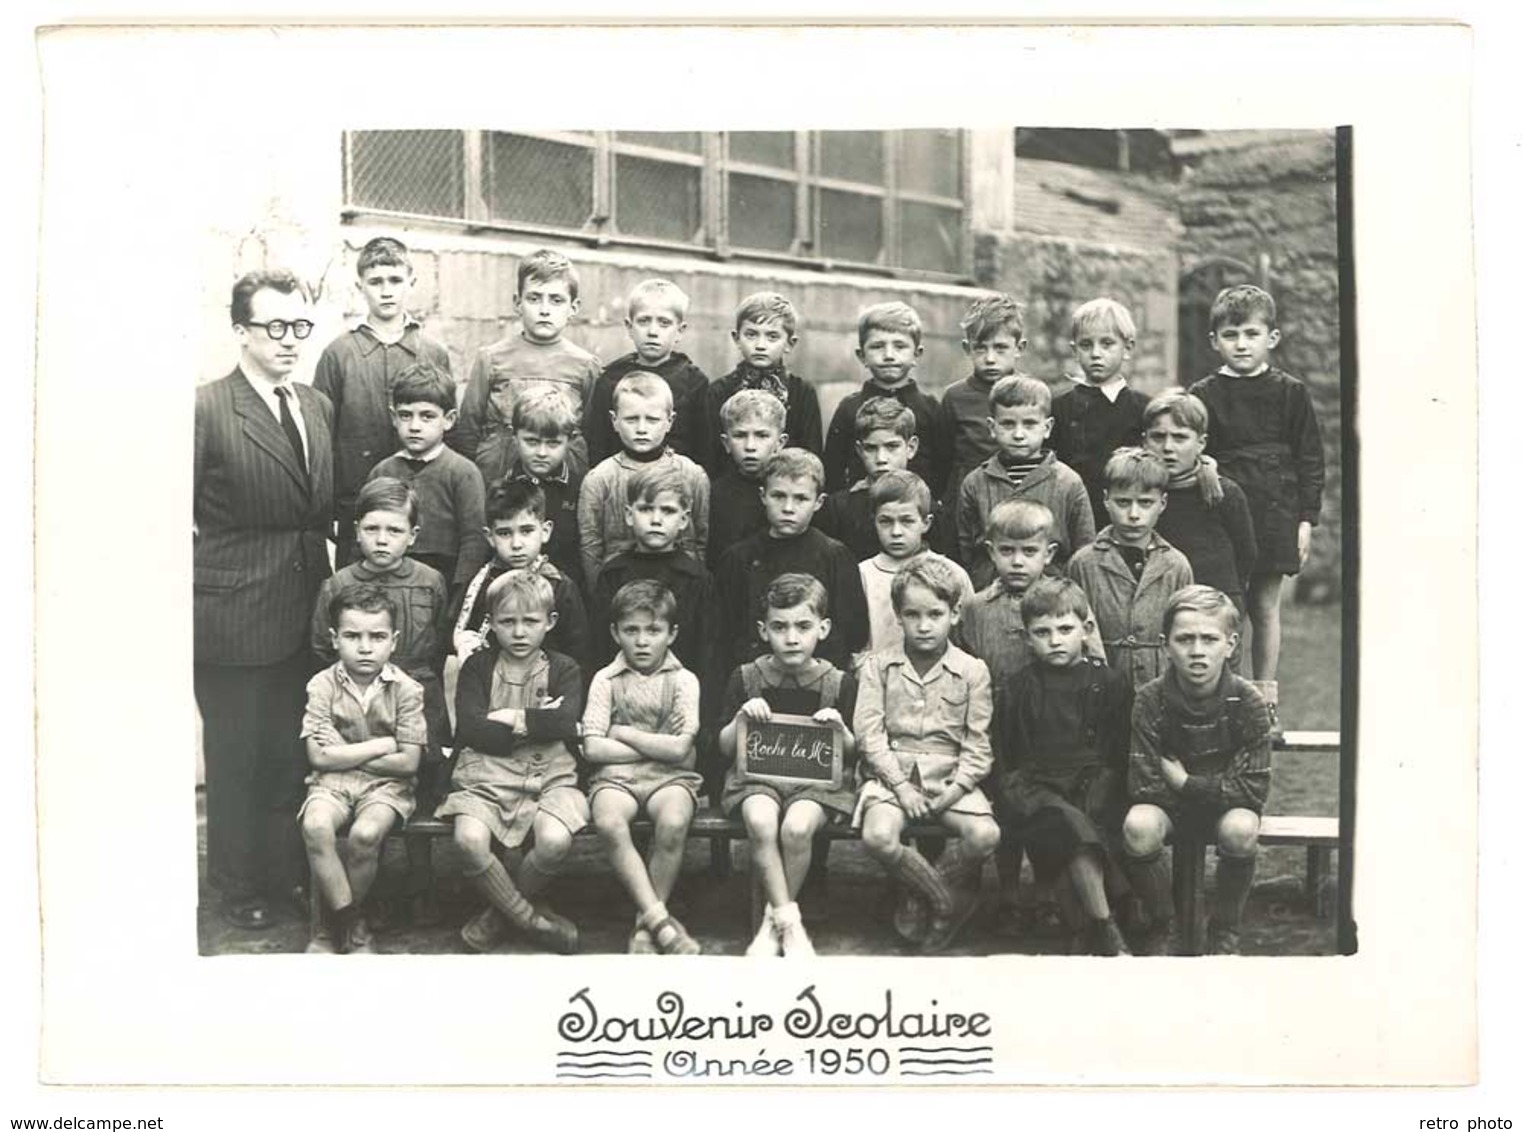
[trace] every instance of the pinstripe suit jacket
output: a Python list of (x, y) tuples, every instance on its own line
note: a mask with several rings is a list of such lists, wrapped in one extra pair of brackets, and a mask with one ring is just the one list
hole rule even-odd
[(307, 385), (293, 384), (303, 416), (309, 452), (310, 482), (302, 475), (284, 431), (239, 368), (228, 376), (196, 389), (193, 506), (197, 532), (194, 550), (194, 646), (196, 663), (255, 666), (276, 663), (306, 648), (316, 592), (330, 570), (326, 541), (333, 510), (332, 411), (330, 400)]

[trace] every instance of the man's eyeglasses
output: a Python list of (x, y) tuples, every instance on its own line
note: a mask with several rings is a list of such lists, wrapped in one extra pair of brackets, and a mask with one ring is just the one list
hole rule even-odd
[(287, 335), (288, 331), (292, 332), (298, 340), (306, 339), (312, 332), (315, 324), (308, 320), (299, 320), (288, 322), (284, 320), (273, 320), (266, 322), (250, 322), (243, 324), (249, 327), (258, 327), (263, 329), (270, 339), (277, 341), (283, 340)]

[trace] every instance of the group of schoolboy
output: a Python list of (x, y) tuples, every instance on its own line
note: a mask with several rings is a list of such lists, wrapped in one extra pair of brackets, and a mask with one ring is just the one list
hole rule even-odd
[[(562, 335), (579, 308), (578, 273), (562, 254), (536, 251), (518, 265), (519, 332), (477, 355), (459, 406), (444, 350), (424, 337), (401, 303), (412, 268), (399, 241), (377, 238), (358, 259), (367, 323), (327, 347), (315, 381), (335, 404), (339, 563), (314, 612), (313, 647), (331, 665), (312, 679), (302, 733), (313, 771), (301, 819), (318, 900), (311, 951), (369, 949), (362, 908), (386, 833), (418, 810), (453, 820), (454, 840), (485, 906), (460, 932), (469, 948), (488, 951), (510, 930), (559, 953), (577, 949), (577, 927), (544, 902), (576, 835), (590, 820), (635, 910), (631, 952), (694, 954), (700, 947), (669, 909), (689, 825), (705, 793), (743, 820), (767, 912), (748, 955), (811, 955), (798, 904), (816, 836), (829, 822), (853, 822), (867, 850), (900, 885), (894, 927), (924, 953), (944, 950), (973, 913), (985, 860), (998, 863), (1001, 922), (1021, 931), (1045, 914), (1079, 954), (1165, 953), (1174, 909), (1167, 844), (1176, 834), (1210, 837), (1219, 849), (1208, 949), (1235, 954), (1270, 778), (1280, 581), (1304, 562), (1322, 493), (1322, 446), (1305, 386), (1270, 363), (1279, 336), (1272, 297), (1253, 286), (1224, 290), (1211, 309), (1211, 340), (1224, 365), (1192, 388), (1148, 399), (1125, 382), (1137, 328), (1122, 304), (1097, 298), (1073, 312), (1071, 345), (1083, 379), (1054, 401), (1046, 383), (1022, 374), (1023, 306), (1005, 294), (977, 299), (961, 323), (971, 371), (937, 399), (915, 381), (923, 327), (909, 305), (883, 302), (861, 313), (857, 356), (869, 374), (824, 429), (816, 390), (787, 364), (799, 336), (794, 304), (775, 292), (748, 296), (735, 313), (736, 369), (713, 382), (677, 347), (686, 329), (687, 296), (668, 280), (644, 281), (629, 294), (625, 322), (635, 350), (606, 366)], [(737, 733), (777, 713), (803, 715), (840, 732), (850, 771), (843, 784), (782, 784), (737, 772)], [(949, 839), (934, 863), (902, 839), (908, 823), (939, 822)], [(1252, 683), (1237, 652), (1241, 612), (1253, 621)], [(451, 723), (441, 676), (451, 655), (460, 663)], [(1023, 853), (1033, 865), (1035, 899), (1018, 885)], [(643, 816), (652, 830), (643, 856), (630, 829)]]

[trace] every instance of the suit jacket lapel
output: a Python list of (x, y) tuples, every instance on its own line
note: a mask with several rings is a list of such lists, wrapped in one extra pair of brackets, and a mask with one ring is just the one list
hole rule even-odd
[[(243, 431), (252, 443), (268, 452), (292, 478), (305, 494), (310, 491), (309, 478), (302, 473), (285, 433), (253, 388), (249, 380), (240, 370), (236, 371), (237, 380), (233, 382), (234, 410), (241, 418)], [(308, 448), (314, 447), (309, 429)]]

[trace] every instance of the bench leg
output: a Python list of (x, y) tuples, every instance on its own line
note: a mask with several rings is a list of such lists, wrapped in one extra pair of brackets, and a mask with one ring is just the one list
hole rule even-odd
[(731, 840), (727, 837), (714, 837), (710, 843), (710, 874), (715, 880), (722, 881), (729, 879), (732, 873)]
[(409, 878), (410, 896), (416, 895), (418, 891), (432, 890), (436, 879), (434, 869), (433, 837), (429, 835), (404, 835), (404, 845), (407, 861)]
[(1203, 842), (1181, 841), (1175, 844), (1173, 851), (1173, 865), (1179, 951), (1183, 955), (1200, 955), (1204, 948), (1204, 894), (1205, 848)]
[(1329, 874), (1330, 850), (1327, 846), (1309, 845), (1306, 851), (1306, 865), (1305, 888), (1308, 899), (1317, 917), (1323, 918), (1330, 914), (1329, 890), (1326, 881)]

